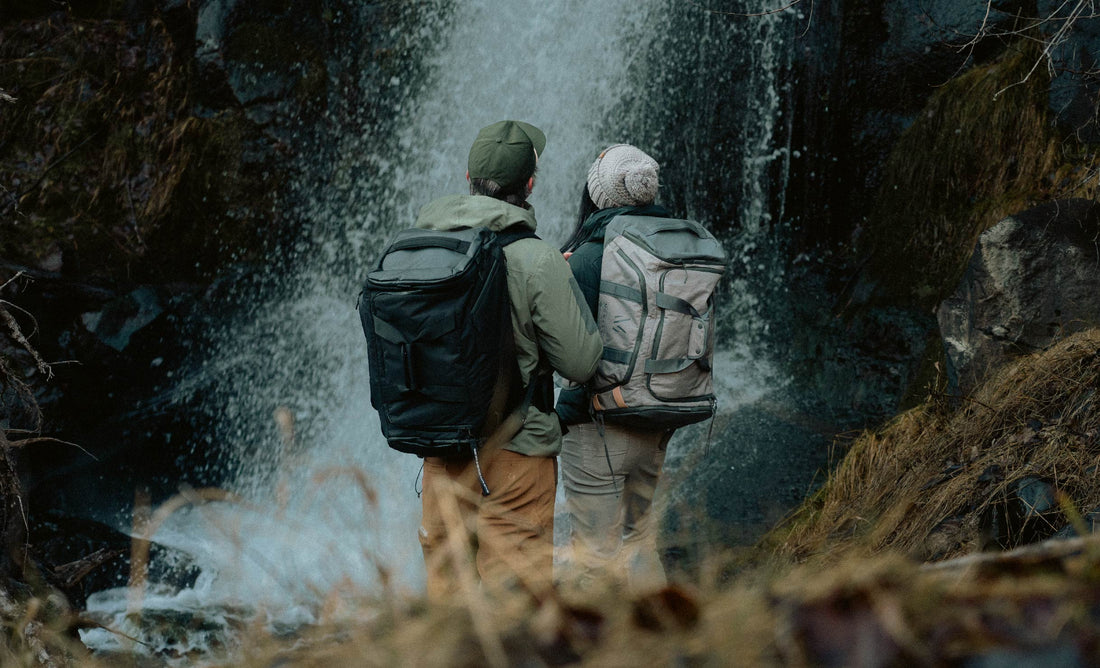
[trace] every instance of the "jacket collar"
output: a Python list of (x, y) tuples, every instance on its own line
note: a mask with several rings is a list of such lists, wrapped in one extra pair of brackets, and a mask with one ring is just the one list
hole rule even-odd
[(671, 217), (670, 212), (661, 205), (652, 204), (643, 206), (619, 207), (599, 210), (590, 215), (583, 224), (581, 230), (581, 240), (577, 245), (588, 242), (602, 242), (607, 224), (614, 218), (620, 215), (635, 215), (661, 217)]
[(533, 208), (519, 207), (491, 197), (476, 195), (450, 195), (432, 201), (421, 209), (415, 227), (442, 231), (483, 226), (495, 231), (499, 231), (517, 224), (532, 230), (536, 230), (536, 222)]

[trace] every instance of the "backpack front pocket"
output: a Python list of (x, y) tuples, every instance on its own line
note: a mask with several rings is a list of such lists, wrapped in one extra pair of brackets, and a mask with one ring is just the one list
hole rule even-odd
[(659, 314), (659, 324), (655, 331), (650, 356), (645, 362), (647, 386), (655, 398), (663, 400), (682, 400), (709, 395), (712, 390), (710, 363), (713, 351), (713, 307), (711, 296), (720, 274), (709, 268), (678, 267), (662, 273), (655, 301)]

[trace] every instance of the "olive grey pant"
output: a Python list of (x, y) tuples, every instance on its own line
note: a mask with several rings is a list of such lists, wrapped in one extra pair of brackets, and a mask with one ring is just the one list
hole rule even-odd
[(617, 587), (625, 584), (628, 590), (639, 592), (660, 588), (666, 584), (665, 572), (657, 551), (656, 536), (657, 522), (651, 507), (672, 431), (643, 431), (607, 424), (602, 437), (596, 423), (571, 424), (563, 440), (560, 461), (570, 536), (562, 560), (561, 583), (588, 590), (593, 584)]

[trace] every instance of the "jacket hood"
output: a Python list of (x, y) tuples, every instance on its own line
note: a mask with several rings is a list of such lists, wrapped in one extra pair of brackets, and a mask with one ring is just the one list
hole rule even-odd
[(536, 222), (533, 208), (522, 208), (491, 197), (479, 195), (451, 195), (434, 200), (421, 208), (415, 226), (419, 228), (445, 231), (457, 229), (484, 226), (493, 231), (499, 231), (518, 223), (531, 230), (536, 230)]

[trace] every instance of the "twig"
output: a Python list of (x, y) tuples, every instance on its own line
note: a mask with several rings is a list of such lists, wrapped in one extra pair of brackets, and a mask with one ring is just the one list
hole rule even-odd
[[(709, 13), (746, 18), (751, 18), (768, 16), (781, 13), (801, 3), (803, 0), (793, 0), (783, 7), (756, 13), (748, 13), (724, 11), (716, 10), (705, 7), (693, 0), (687, 0), (688, 4), (700, 9)], [(811, 13), (813, 10), (813, 2), (811, 1)]]
[(10, 307), (30, 318), (33, 324), (33, 328), (29, 336), (33, 337), (38, 334), (39, 329), (36, 318), (34, 316), (31, 312), (13, 303), (6, 300), (0, 299), (0, 308), (5, 306)]
[(31, 437), (33, 438), (22, 439), (15, 441), (10, 441), (9, 445), (13, 447), (21, 447), (41, 442), (52, 442), (71, 446), (81, 451), (97, 462), (100, 461), (97, 457), (81, 446), (77, 444), (52, 437)]
[[(1093, 0), (1064, 0), (1056, 7), (1048, 11), (1045, 16), (1026, 17), (1016, 13), (1016, 25), (1010, 29), (1001, 29), (989, 23), (990, 16), (993, 9), (991, 0), (987, 0), (984, 17), (974, 33), (965, 33), (960, 30), (932, 24), (956, 35), (967, 38), (966, 42), (954, 46), (959, 52), (966, 51), (972, 54), (978, 43), (986, 37), (1016, 37), (1042, 44), (1044, 49), (1029, 72), (1020, 80), (996, 92), (993, 96), (995, 100), (1006, 91), (1027, 81), (1038, 67), (1039, 63), (1046, 59), (1049, 71), (1054, 71), (1051, 53), (1054, 47), (1061, 43), (1076, 21), (1100, 17), (1097, 12), (1084, 13), (1087, 7), (1091, 7)], [(1028, 33), (1045, 24), (1061, 21), (1062, 25), (1050, 38), (1034, 37)], [(1068, 6), (1075, 2), (1069, 15), (1063, 18), (1058, 15)], [(956, 70), (952, 78), (964, 69), (966, 65), (965, 60)], [(1026, 25), (1020, 26), (1021, 21)]]
[(79, 628), (98, 628), (128, 640), (145, 646), (151, 649), (156, 649), (153, 645), (94, 620), (84, 615), (79, 615), (74, 618), (74, 627)]
[(106, 563), (122, 555), (125, 551), (114, 549), (102, 548), (78, 560), (52, 568), (52, 572), (64, 589), (72, 588), (92, 571)]
[(972, 554), (941, 562), (924, 563), (920, 570), (931, 572), (957, 572), (960, 576), (974, 567), (1014, 563), (1027, 560), (1061, 559), (1076, 556), (1092, 548), (1100, 547), (1100, 541), (1096, 535), (1065, 539), (1051, 539), (1041, 543), (1024, 546), (1005, 552), (983, 553)]
[(52, 379), (53, 375), (52, 369), (44, 360), (33, 346), (27, 341), (14, 318), (3, 305), (9, 302), (0, 300), (0, 319), (7, 325), (10, 334), (33, 358), (39, 371), (46, 374), (47, 380)]
[(1072, 9), (1070, 14), (1053, 36), (1046, 41), (1042, 52), (1025, 76), (1019, 81), (1009, 85), (994, 93), (993, 97), (994, 101), (1002, 94), (1013, 87), (1021, 85), (1029, 81), (1041, 62), (1046, 61), (1048, 69), (1053, 75), (1053, 65), (1051, 53), (1053, 49), (1064, 41), (1066, 34), (1082, 13), (1086, 0), (1082, 0)]
[(21, 269), (9, 279), (3, 283), (0, 287), (0, 291), (5, 289), (12, 283), (25, 274), (25, 272)]

